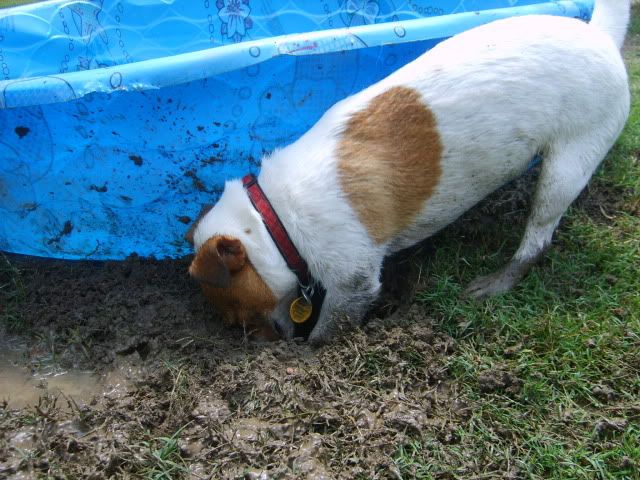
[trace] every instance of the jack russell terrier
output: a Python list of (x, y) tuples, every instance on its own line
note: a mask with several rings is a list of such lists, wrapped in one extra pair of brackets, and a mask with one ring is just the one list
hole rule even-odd
[(520, 246), (506, 266), (493, 274), (475, 279), (465, 292), (475, 298), (506, 292), (521, 279), (549, 245), (561, 217), (586, 184), (623, 129), (631, 104), (626, 70), (620, 53), (630, 16), (630, 0), (597, 0), (590, 25), (571, 18), (540, 15), (522, 16), (495, 21), (450, 38), (376, 84), (333, 105), (311, 129), (298, 140), (264, 158), (259, 176), (228, 181), (219, 202), (197, 221), (188, 235), (197, 251), (188, 272), (201, 283), (205, 295), (229, 323), (276, 332), (283, 338), (306, 337), (313, 343), (329, 340), (339, 319), (360, 320), (379, 291), (383, 257), (415, 244), (439, 231), (492, 192), (523, 173), (538, 153), (544, 158), (530, 214)]

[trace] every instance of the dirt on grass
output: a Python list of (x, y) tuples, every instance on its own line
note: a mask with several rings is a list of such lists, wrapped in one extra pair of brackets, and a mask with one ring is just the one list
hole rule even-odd
[[(68, 262), (10, 255), (0, 259), (11, 267), (0, 270), (0, 286), (10, 286), (10, 295), (0, 295), (0, 309), (8, 320), (0, 333), (0, 478), (57, 478), (326, 479), (414, 478), (410, 470), (401, 474), (394, 460), (400, 448), (417, 442), (456, 449), (461, 431), (470, 427), (474, 405), (468, 403), (447, 367), (460, 347), (415, 300), (415, 291), (427, 283), (421, 267), (437, 245), (432, 240), (387, 262), (384, 272), (384, 293), (364, 326), (341, 332), (332, 344), (317, 348), (297, 342), (258, 342), (241, 330), (225, 328), (186, 273), (190, 258), (160, 261), (133, 256), (122, 262)], [(506, 220), (522, 228), (535, 171), (490, 198), (449, 228), (465, 237), (465, 248), (472, 248), (475, 234)], [(505, 457), (475, 458), (462, 452), (445, 459), (447, 471), (429, 471), (433, 478), (486, 478), (480, 468), (485, 462), (495, 478), (522, 478)], [(481, 394), (516, 394), (523, 386), (517, 375), (499, 367), (484, 370), (476, 380)], [(585, 193), (576, 204), (605, 223), (618, 206), (614, 202), (619, 193), (603, 191)], [(627, 420), (614, 418), (601, 421), (594, 428), (595, 435), (604, 438), (625, 429)], [(605, 385), (594, 388), (592, 395), (604, 402), (614, 402), (617, 393)]]

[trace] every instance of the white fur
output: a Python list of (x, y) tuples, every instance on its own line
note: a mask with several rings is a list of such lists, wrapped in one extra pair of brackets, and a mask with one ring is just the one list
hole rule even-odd
[[(298, 249), (309, 264), (312, 275), (326, 286), (327, 296), (321, 317), (310, 339), (327, 339), (334, 316), (344, 313), (358, 319), (378, 292), (381, 263), (385, 255), (409, 246), (437, 232), (491, 192), (522, 173), (537, 152), (545, 157), (532, 211), (523, 240), (511, 263), (502, 271), (471, 284), (471, 295), (493, 294), (511, 287), (548, 244), (561, 215), (576, 197), (620, 134), (628, 115), (630, 99), (625, 68), (619, 52), (628, 20), (629, 0), (598, 0), (592, 26), (573, 19), (548, 16), (528, 16), (501, 20), (464, 32), (442, 43), (378, 83), (334, 105), (311, 130), (294, 143), (264, 159), (259, 181)], [(365, 108), (370, 99), (394, 86), (410, 87), (421, 93), (425, 105), (433, 112), (443, 144), (442, 177), (434, 193), (410, 227), (382, 246), (374, 244), (340, 188), (335, 151), (341, 129), (352, 114)], [(293, 333), (285, 313), (287, 304), (295, 293), (296, 282), (238, 182), (228, 183), (218, 205), (202, 219), (195, 232), (195, 248), (215, 234), (236, 235), (243, 243), (258, 272), (281, 301), (273, 319), (286, 337)]]
[(240, 180), (226, 182), (224, 193), (216, 204), (201, 220), (194, 231), (194, 246), (197, 251), (206, 240), (216, 235), (228, 235), (239, 239), (243, 244), (256, 270), (278, 298), (282, 298), (286, 293), (296, 286), (296, 277), (288, 268), (286, 263), (273, 242), (259, 214), (253, 207)]
[(596, 0), (592, 17), (590, 24), (598, 28), (609, 35), (615, 43), (619, 49), (622, 48), (630, 17), (630, 0)]

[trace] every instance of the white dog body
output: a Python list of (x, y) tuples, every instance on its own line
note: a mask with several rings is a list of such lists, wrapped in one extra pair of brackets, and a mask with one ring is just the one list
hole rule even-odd
[[(537, 153), (544, 158), (532, 210), (521, 245), (508, 266), (493, 275), (475, 280), (469, 288), (470, 295), (481, 296), (505, 291), (518, 281), (548, 245), (561, 216), (584, 187), (621, 132), (628, 115), (630, 99), (626, 71), (619, 50), (624, 38), (630, 9), (628, 0), (598, 0), (591, 24), (563, 17), (529, 16), (501, 20), (464, 32), (443, 42), (383, 80), (333, 106), (304, 137), (264, 159), (258, 181), (316, 280), (328, 290), (322, 312), (310, 340), (326, 340), (336, 314), (359, 318), (378, 292), (380, 271), (384, 257), (433, 235), (500, 186), (522, 174)], [(238, 239), (250, 265), (272, 292), (276, 305), (268, 314), (283, 337), (291, 337), (293, 330), (287, 314), (290, 302), (297, 294), (297, 277), (290, 271), (239, 180), (227, 182), (221, 200), (195, 227), (194, 244), (197, 251), (212, 238), (223, 236)], [(197, 255), (191, 271), (197, 270)]]

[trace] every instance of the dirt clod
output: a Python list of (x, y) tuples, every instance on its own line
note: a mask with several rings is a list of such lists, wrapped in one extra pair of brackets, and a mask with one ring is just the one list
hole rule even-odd
[(513, 374), (507, 371), (498, 369), (492, 369), (480, 373), (478, 380), (480, 390), (485, 393), (491, 393), (501, 391), (505, 391), (508, 393), (515, 393), (519, 391), (522, 385), (522, 381)]
[(616, 399), (618, 394), (610, 387), (606, 385), (598, 385), (592, 388), (591, 393), (602, 402), (606, 403)]
[(16, 134), (21, 139), (25, 137), (30, 131), (31, 130), (27, 127), (21, 126), (16, 126), (14, 130)]
[(602, 438), (609, 436), (618, 432), (622, 432), (626, 429), (628, 425), (628, 421), (623, 418), (616, 418), (606, 419), (598, 421), (595, 426), (595, 433), (597, 437)]
[(627, 456), (623, 456), (620, 462), (620, 468), (623, 469), (634, 469), (635, 465), (631, 458)]
[(129, 154), (129, 159), (137, 166), (142, 166), (143, 164), (143, 158), (139, 155), (135, 154), (131, 154), (130, 156)]
[(516, 356), (523, 348), (523, 344), (522, 343), (518, 343), (518, 344), (505, 348), (503, 354), (506, 358), (512, 358)]

